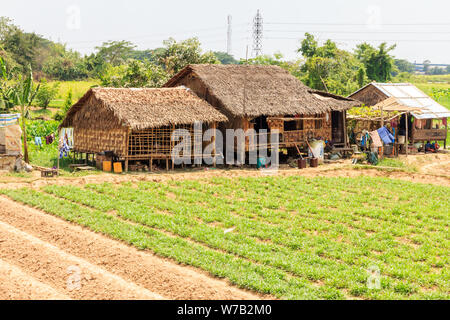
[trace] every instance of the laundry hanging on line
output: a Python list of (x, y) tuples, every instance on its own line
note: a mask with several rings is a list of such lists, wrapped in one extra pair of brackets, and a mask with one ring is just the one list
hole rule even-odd
[(378, 148), (382, 147), (383, 145), (379, 134), (378, 131), (374, 131), (369, 133), (372, 140), (373, 147)]
[(42, 138), (40, 137), (35, 137), (34, 141), (36, 146), (42, 147)]

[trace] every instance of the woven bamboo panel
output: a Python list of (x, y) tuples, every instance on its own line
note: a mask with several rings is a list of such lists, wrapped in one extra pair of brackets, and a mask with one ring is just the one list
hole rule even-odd
[[(196, 153), (201, 156), (203, 149), (198, 150), (194, 150), (194, 141), (202, 141), (204, 130), (194, 131), (193, 125), (182, 125), (174, 127), (166, 127), (135, 131), (132, 132), (129, 138), (128, 151), (128, 155), (130, 159), (142, 160), (150, 158), (171, 158), (173, 147), (181, 142), (171, 142), (172, 133), (177, 129), (184, 129), (188, 131), (191, 137), (190, 141), (191, 155), (195, 157)], [(187, 147), (189, 143), (188, 141), (184, 141)]]
[(126, 139), (127, 133), (126, 129), (95, 130), (93, 129), (81, 129), (77, 130), (74, 130), (74, 150), (80, 152), (93, 153), (97, 153), (105, 151), (113, 151), (118, 156), (122, 157), (126, 156)]

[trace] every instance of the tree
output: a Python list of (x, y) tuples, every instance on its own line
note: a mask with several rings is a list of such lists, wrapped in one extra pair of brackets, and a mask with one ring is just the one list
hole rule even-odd
[[(24, 153), (24, 159), (26, 163), (29, 163), (28, 147), (27, 142), (26, 119), (25, 119), (30, 107), (40, 88), (40, 84), (34, 87), (33, 79), (33, 75), (32, 71), (31, 66), (29, 66), (27, 76), (20, 76), (13, 86), (9, 87), (6, 94), (3, 95), (3, 99), (7, 99), (9, 103), (11, 103), (15, 106), (19, 106), (21, 111), (22, 129), (23, 133)], [(3, 81), (6, 82), (8, 77), (5, 73), (6, 68), (3, 59), (0, 58), (0, 68), (2, 75)]]
[(127, 65), (116, 66), (116, 67), (109, 65), (101, 76), (102, 85), (112, 87), (126, 87), (130, 88), (149, 87), (160, 87), (169, 80), (169, 76), (162, 67), (158, 66), (146, 61), (131, 60)]
[(399, 71), (393, 74), (394, 76), (398, 73), (405, 72), (410, 73), (414, 73), (416, 68), (415, 69), (415, 65), (404, 59), (395, 59), (395, 66), (396, 66), (398, 70)]
[(366, 73), (364, 68), (362, 67), (360, 67), (359, 71), (358, 69), (357, 79), (358, 85), (359, 87), (363, 87), (366, 83)]
[(448, 65), (446, 69), (447, 70), (447, 74), (450, 74), (450, 65)]
[(317, 54), (316, 53), (318, 47), (318, 43), (315, 39), (313, 35), (309, 33), (305, 33), (305, 39), (301, 42), (301, 46), (297, 51), (297, 52), (302, 54), (304, 57), (309, 58), (313, 57)]
[(51, 101), (55, 98), (58, 93), (60, 83), (56, 82), (51, 85), (49, 84), (46, 79), (42, 79), (40, 89), (36, 96), (36, 102), (38, 106), (43, 108), (46, 109), (49, 105)]
[(216, 56), (211, 52), (202, 53), (200, 41), (196, 38), (192, 38), (179, 42), (172, 38), (164, 41), (164, 50), (160, 50), (155, 53), (158, 62), (166, 71), (169, 75), (173, 75), (177, 73), (187, 65), (192, 64), (216, 64), (220, 63)]
[(131, 57), (136, 46), (130, 42), (124, 40), (122, 41), (113, 41), (103, 42), (102, 46), (96, 47), (98, 51), (97, 55), (107, 63), (112, 64), (110, 65), (117, 66), (126, 63)]
[(312, 35), (306, 34), (306, 39), (302, 41), (301, 46), (298, 51), (302, 53), (306, 59), (306, 61), (302, 68), (304, 76), (301, 78), (304, 83), (310, 87), (315, 89), (328, 91), (336, 94), (345, 95), (349, 94), (354, 91), (359, 87), (359, 83), (366, 83), (366, 78), (364, 72), (364, 68), (363, 64), (356, 59), (353, 55), (346, 51), (340, 50), (334, 42), (330, 40), (326, 41), (323, 46), (318, 46), (317, 42)]
[(378, 48), (375, 48), (368, 43), (364, 43), (357, 46), (355, 53), (357, 58), (364, 64), (366, 69), (366, 73), (369, 79), (374, 81), (381, 82), (387, 82), (391, 80), (392, 76), (392, 72), (394, 69), (394, 58), (388, 53), (396, 48), (396, 44), (388, 48), (386, 43), (382, 43)]
[(214, 52), (214, 54), (219, 61), (223, 64), (227, 64), (225, 65), (232, 64), (239, 64), (239, 61), (234, 58), (233, 56), (228, 54), (229, 53), (221, 52)]

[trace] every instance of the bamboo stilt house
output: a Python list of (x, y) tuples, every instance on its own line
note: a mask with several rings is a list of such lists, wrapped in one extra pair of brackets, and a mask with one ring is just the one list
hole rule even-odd
[(318, 91), (311, 90), (300, 81), (285, 70), (277, 66), (239, 65), (189, 65), (167, 82), (164, 87), (175, 87), (183, 85), (189, 88), (199, 96), (228, 117), (228, 121), (220, 125), (221, 130), (232, 129), (254, 129), (257, 134), (262, 130), (269, 131), (277, 129), (280, 133), (280, 147), (291, 148), (303, 145), (309, 139), (316, 139), (332, 141), (336, 144), (346, 145), (345, 111), (361, 104), (357, 101)]
[[(73, 128), (74, 152), (90, 154), (96, 154), (104, 152), (112, 152), (120, 160), (125, 162), (125, 170), (128, 170), (128, 161), (148, 161), (151, 169), (153, 160), (166, 160), (167, 164), (171, 159), (171, 155), (174, 144), (171, 140), (171, 133), (177, 129), (185, 129), (193, 133), (195, 122), (201, 122), (203, 131), (210, 127), (214, 128), (217, 122), (225, 121), (227, 119), (205, 101), (199, 98), (187, 88), (137, 89), (123, 88), (95, 88), (89, 90), (69, 111), (59, 128)], [(196, 137), (191, 133), (191, 139)]]

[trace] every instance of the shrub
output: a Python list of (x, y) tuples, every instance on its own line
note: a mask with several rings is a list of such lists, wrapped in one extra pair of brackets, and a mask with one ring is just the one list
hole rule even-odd
[(49, 105), (51, 101), (55, 98), (58, 93), (59, 85), (61, 85), (57, 82), (52, 85), (51, 85), (44, 79), (43, 79), (39, 90), (36, 96), (35, 100), (38, 106), (43, 108), (46, 109)]

